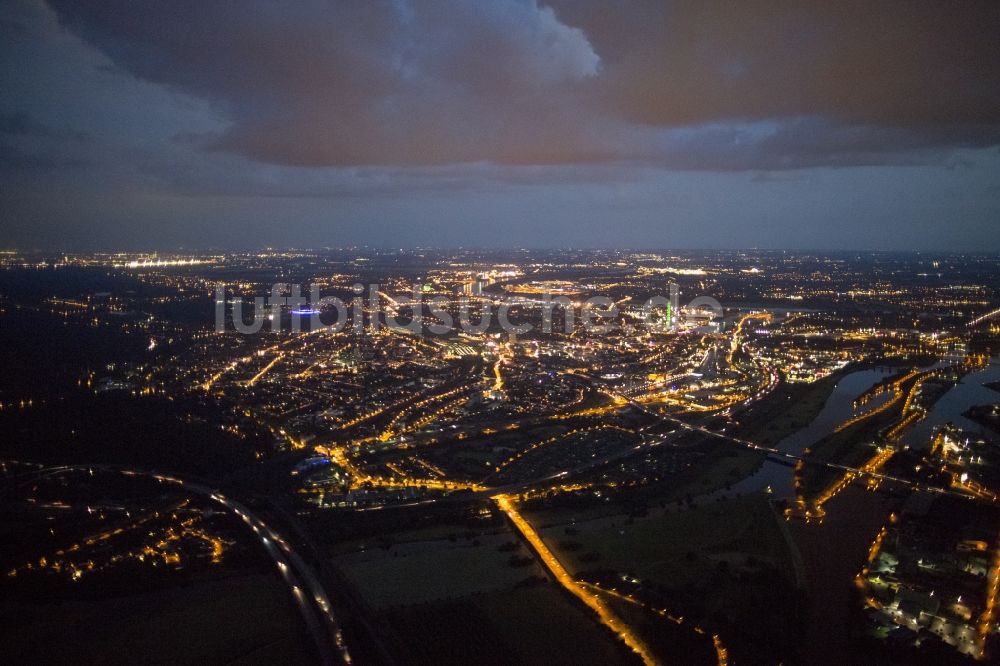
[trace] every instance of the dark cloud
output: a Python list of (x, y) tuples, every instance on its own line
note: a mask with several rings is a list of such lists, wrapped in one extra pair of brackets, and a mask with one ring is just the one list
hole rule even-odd
[(86, 153), (91, 137), (86, 133), (77, 129), (52, 127), (22, 112), (0, 113), (0, 169), (8, 178), (26, 175), (31, 178), (48, 175), (55, 171), (80, 168), (87, 164)]
[(513, 163), (566, 162), (611, 154), (613, 142), (589, 131), (597, 122), (590, 110), (573, 101), (581, 82), (596, 75), (599, 62), (582, 32), (559, 22), (551, 10), (524, 0), (472, 3), (457, 0), (417, 3), (376, 1), (334, 3), (308, 2), (280, 6), (264, 1), (229, 3), (181, 2), (148, 4), (115, 1), (54, 3), (66, 25), (92, 41), (122, 67), (148, 80), (173, 86), (215, 102), (233, 123), (222, 135), (201, 136), (202, 143), (276, 163), (309, 165), (428, 164), (490, 160)]
[(21, 112), (0, 114), (0, 134), (24, 137), (33, 137), (66, 141), (85, 142), (91, 137), (85, 132), (71, 128), (54, 128), (36, 120), (26, 113)]
[[(640, 0), (623, 4), (594, 0), (555, 0), (553, 9), (530, 0), (314, 1), (280, 4), (266, 0), (234, 2), (94, 0), (53, 0), (61, 21), (137, 76), (211, 100), (231, 122), (225, 131), (184, 137), (202, 147), (226, 150), (269, 163), (297, 165), (430, 165), (484, 161), (515, 165), (642, 161), (678, 168), (790, 168), (828, 164), (910, 163), (942, 149), (996, 144), (1000, 125), (1000, 4), (992, 0), (946, 3), (916, 0), (883, 2)], [(788, 122), (762, 135), (755, 122)], [(693, 135), (675, 130), (705, 126)], [(692, 137), (708, 141), (702, 150)]]
[(0, 162), (0, 171), (18, 176), (26, 173), (34, 177), (40, 176), (47, 177), (54, 171), (69, 168), (78, 168), (84, 166), (87, 162), (78, 158), (41, 152), (32, 152), (17, 144), (0, 141), (0, 154), (3, 158)]
[(835, 3), (824, 0), (684, 0), (680, 1), (634, 0), (624, 8), (599, 0), (554, 0), (561, 18), (583, 29), (603, 61), (601, 85), (603, 101), (633, 121), (661, 125), (803, 117), (826, 117), (850, 125), (919, 128), (944, 125), (969, 128), (972, 137), (980, 125), (1000, 122), (1000, 39), (1000, 4), (992, 0), (971, 0), (955, 3), (926, 0), (841, 0)]
[(326, 245), (343, 243), (562, 246), (708, 247), (715, 246), (962, 248), (998, 247), (1000, 155), (996, 2), (844, 2), (605, 0), (324, 0), (233, 0), (154, 2), (139, 0), (6, 0), (0, 25), (0, 198), (6, 243), (37, 243), (48, 247)]

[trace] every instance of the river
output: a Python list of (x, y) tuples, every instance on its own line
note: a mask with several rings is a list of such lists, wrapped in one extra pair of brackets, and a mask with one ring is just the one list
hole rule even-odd
[[(860, 394), (895, 372), (898, 368), (877, 367), (873, 369), (855, 371), (843, 377), (836, 385), (821, 410), (810, 424), (780, 440), (775, 447), (782, 452), (799, 454), (832, 432), (834, 427), (857, 413), (874, 408), (879, 402), (870, 402), (859, 410), (854, 409), (853, 402)], [(733, 485), (728, 493), (750, 494), (770, 485), (775, 499), (794, 499), (794, 493), (792, 467), (768, 460), (754, 474)], [(888, 391), (880, 400), (888, 399)]]
[(988, 432), (982, 426), (962, 416), (963, 412), (976, 405), (994, 404), (1000, 401), (1000, 393), (985, 386), (986, 383), (1000, 381), (1000, 360), (994, 358), (987, 367), (970, 373), (963, 378), (961, 382), (952, 387), (934, 404), (926, 418), (915, 425), (904, 434), (902, 442), (916, 448), (925, 448), (928, 444), (934, 429), (948, 421), (972, 433)]

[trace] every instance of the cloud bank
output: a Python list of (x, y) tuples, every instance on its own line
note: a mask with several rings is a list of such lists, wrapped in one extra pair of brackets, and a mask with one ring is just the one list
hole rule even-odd
[(520, 165), (636, 161), (678, 168), (745, 169), (906, 162), (938, 149), (995, 145), (1000, 137), (1000, 5), (992, 0), (954, 4), (936, 2), (708, 1), (606, 3), (602, 0), (569, 0), (548, 6), (531, 0), (395, 0), (275, 2), (271, 0), (143, 2), (124, 0), (52, 0), (60, 22), (135, 76), (209, 101), (230, 123), (223, 131), (184, 137), (200, 147), (231, 152), (267, 163), (306, 166), (427, 165), (475, 162)]
[(6, 0), (0, 19), (0, 196), (6, 243), (57, 246), (294, 245), (385, 244), (684, 247), (747, 246), (812, 247), (1000, 248), (1000, 2), (975, 0), (947, 3), (925, 1), (717, 0), (306, 0), (286, 4), (276, 0)]

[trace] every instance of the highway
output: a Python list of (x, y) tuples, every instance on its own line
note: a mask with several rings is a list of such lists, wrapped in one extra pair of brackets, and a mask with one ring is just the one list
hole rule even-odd
[(89, 472), (94, 469), (119, 473), (129, 476), (142, 476), (154, 478), (161, 482), (176, 485), (193, 494), (208, 498), (239, 518), (252, 530), (262, 546), (277, 568), (282, 580), (288, 588), (315, 644), (322, 664), (351, 663), (351, 658), (339, 626), (332, 612), (332, 606), (323, 587), (310, 567), (279, 534), (240, 502), (226, 497), (217, 490), (203, 484), (168, 475), (103, 464), (58, 466), (43, 468), (34, 476), (49, 476), (66, 471)]
[(1000, 315), (1000, 307), (973, 319), (968, 322), (967, 326), (972, 327), (976, 326), (981, 323), (988, 320)]

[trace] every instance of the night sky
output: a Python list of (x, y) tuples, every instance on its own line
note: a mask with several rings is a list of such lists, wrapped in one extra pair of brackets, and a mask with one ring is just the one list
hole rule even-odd
[(0, 0), (0, 246), (27, 249), (140, 249), (346, 246), (919, 249), (1000, 251), (1000, 1), (766, 1), (452, 0), (264, 1)]

